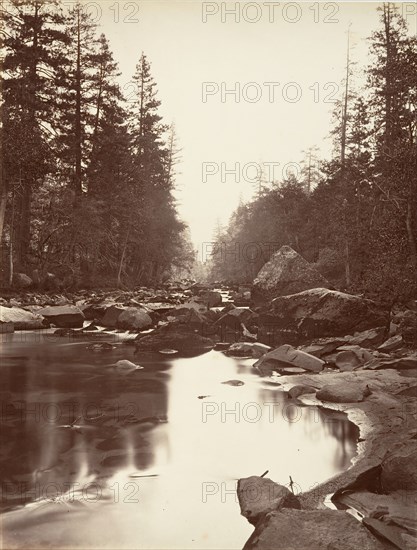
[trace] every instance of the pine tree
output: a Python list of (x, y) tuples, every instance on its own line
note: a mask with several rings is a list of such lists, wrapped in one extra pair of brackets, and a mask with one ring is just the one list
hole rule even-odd
[[(10, 247), (14, 244), (15, 256), (11, 263), (22, 269), (27, 266), (31, 237), (31, 213), (33, 193), (52, 170), (53, 156), (50, 147), (56, 101), (55, 74), (62, 61), (61, 50), (67, 39), (63, 31), (63, 17), (54, 0), (11, 0), (3, 10), (3, 22), (5, 29), (4, 49), (5, 53), (3, 68), (5, 76), (3, 87), (3, 127), (2, 131), (3, 153), (3, 186), (1, 213), (6, 212), (5, 202), (9, 190), (12, 196), (10, 205), (15, 223), (10, 227), (9, 238)], [(4, 218), (2, 215), (0, 228), (2, 234)]]

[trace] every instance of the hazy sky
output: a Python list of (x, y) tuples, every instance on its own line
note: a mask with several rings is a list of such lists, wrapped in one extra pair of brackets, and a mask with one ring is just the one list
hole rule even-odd
[[(142, 50), (149, 57), (162, 104), (161, 111), (167, 123), (175, 122), (182, 158), (177, 179), (179, 208), (182, 217), (190, 226), (195, 246), (211, 240), (217, 218), (225, 223), (241, 197), (245, 200), (251, 197), (258, 168), (261, 164), (268, 171), (267, 163), (280, 163), (268, 168), (278, 180), (289, 163), (298, 163), (302, 157), (301, 151), (316, 144), (324, 157), (330, 153), (329, 131), (333, 101), (341, 95), (346, 53), (347, 29), (351, 23), (352, 58), (361, 69), (367, 62), (368, 52), (366, 39), (378, 25), (377, 2), (329, 2), (325, 3), (279, 2), (231, 2), (171, 1), (85, 0), (86, 9), (90, 10), (109, 39), (123, 75), (121, 81), (127, 95), (133, 91), (130, 80)], [(400, 6), (410, 26), (415, 32), (417, 17), (416, 2), (406, 2)]]

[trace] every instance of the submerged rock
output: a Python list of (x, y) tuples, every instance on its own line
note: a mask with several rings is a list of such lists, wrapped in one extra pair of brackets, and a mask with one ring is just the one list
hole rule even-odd
[(237, 492), (241, 513), (251, 524), (256, 525), (261, 518), (269, 512), (283, 508), (294, 508), (301, 509), (300, 503), (296, 496), (286, 487), (278, 484), (268, 478), (253, 476), (247, 478), (239, 479), (237, 487)]
[(228, 380), (221, 383), (223, 384), (233, 386), (240, 386), (244, 385), (244, 382), (240, 380)]
[(214, 348), (214, 342), (209, 338), (204, 337), (194, 332), (188, 331), (179, 327), (167, 325), (145, 336), (139, 335), (135, 340), (136, 353), (148, 351), (155, 352), (160, 352), (167, 349), (177, 350), (180, 355), (187, 356), (195, 356), (200, 355), (209, 351)]
[(299, 254), (289, 246), (282, 246), (261, 269), (254, 280), (254, 295), (268, 299), (300, 292), (308, 289), (320, 287), (331, 287), (330, 283), (308, 262)]

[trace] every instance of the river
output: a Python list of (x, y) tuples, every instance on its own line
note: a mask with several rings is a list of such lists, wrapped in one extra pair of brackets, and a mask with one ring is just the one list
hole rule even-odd
[[(134, 348), (119, 341), (111, 351), (99, 353), (88, 350), (89, 342), (56, 337), (47, 331), (3, 335), (0, 369), (2, 414), (0, 462), (2, 498), (1, 537), (5, 548), (58, 548), (241, 549), (253, 529), (240, 514), (236, 493), (238, 478), (270, 472), (266, 476), (287, 486), (292, 477), (294, 492), (308, 489), (347, 468), (356, 452), (357, 429), (340, 413), (332, 413), (312, 407), (297, 406), (278, 387), (279, 378), (262, 379), (252, 367), (254, 360), (230, 358), (215, 350), (192, 359), (159, 354), (133, 355)], [(128, 359), (144, 368), (135, 370), (113, 366), (120, 359)], [(240, 380), (240, 385), (223, 384), (230, 380)]]

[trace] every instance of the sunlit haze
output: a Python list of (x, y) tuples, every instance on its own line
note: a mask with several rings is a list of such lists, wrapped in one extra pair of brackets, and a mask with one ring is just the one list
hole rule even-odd
[[(127, 96), (134, 91), (130, 80), (142, 51), (149, 57), (162, 104), (161, 111), (167, 123), (175, 123), (181, 155), (177, 178), (177, 196), (180, 215), (189, 224), (193, 243), (200, 249), (203, 242), (211, 241), (217, 221), (225, 224), (241, 198), (248, 201), (256, 188), (258, 167), (263, 166), (266, 176), (279, 181), (287, 170), (303, 159), (302, 151), (316, 145), (322, 158), (331, 154), (329, 132), (334, 101), (342, 96), (342, 80), (344, 76), (348, 29), (350, 24), (351, 59), (356, 63), (356, 85), (368, 61), (367, 37), (378, 27), (377, 3), (368, 2), (310, 3), (257, 3), (173, 2), (153, 2), (101, 1), (85, 3), (108, 38), (122, 72), (121, 83)], [(409, 2), (402, 5), (402, 11), (412, 31), (416, 25), (415, 3)]]

